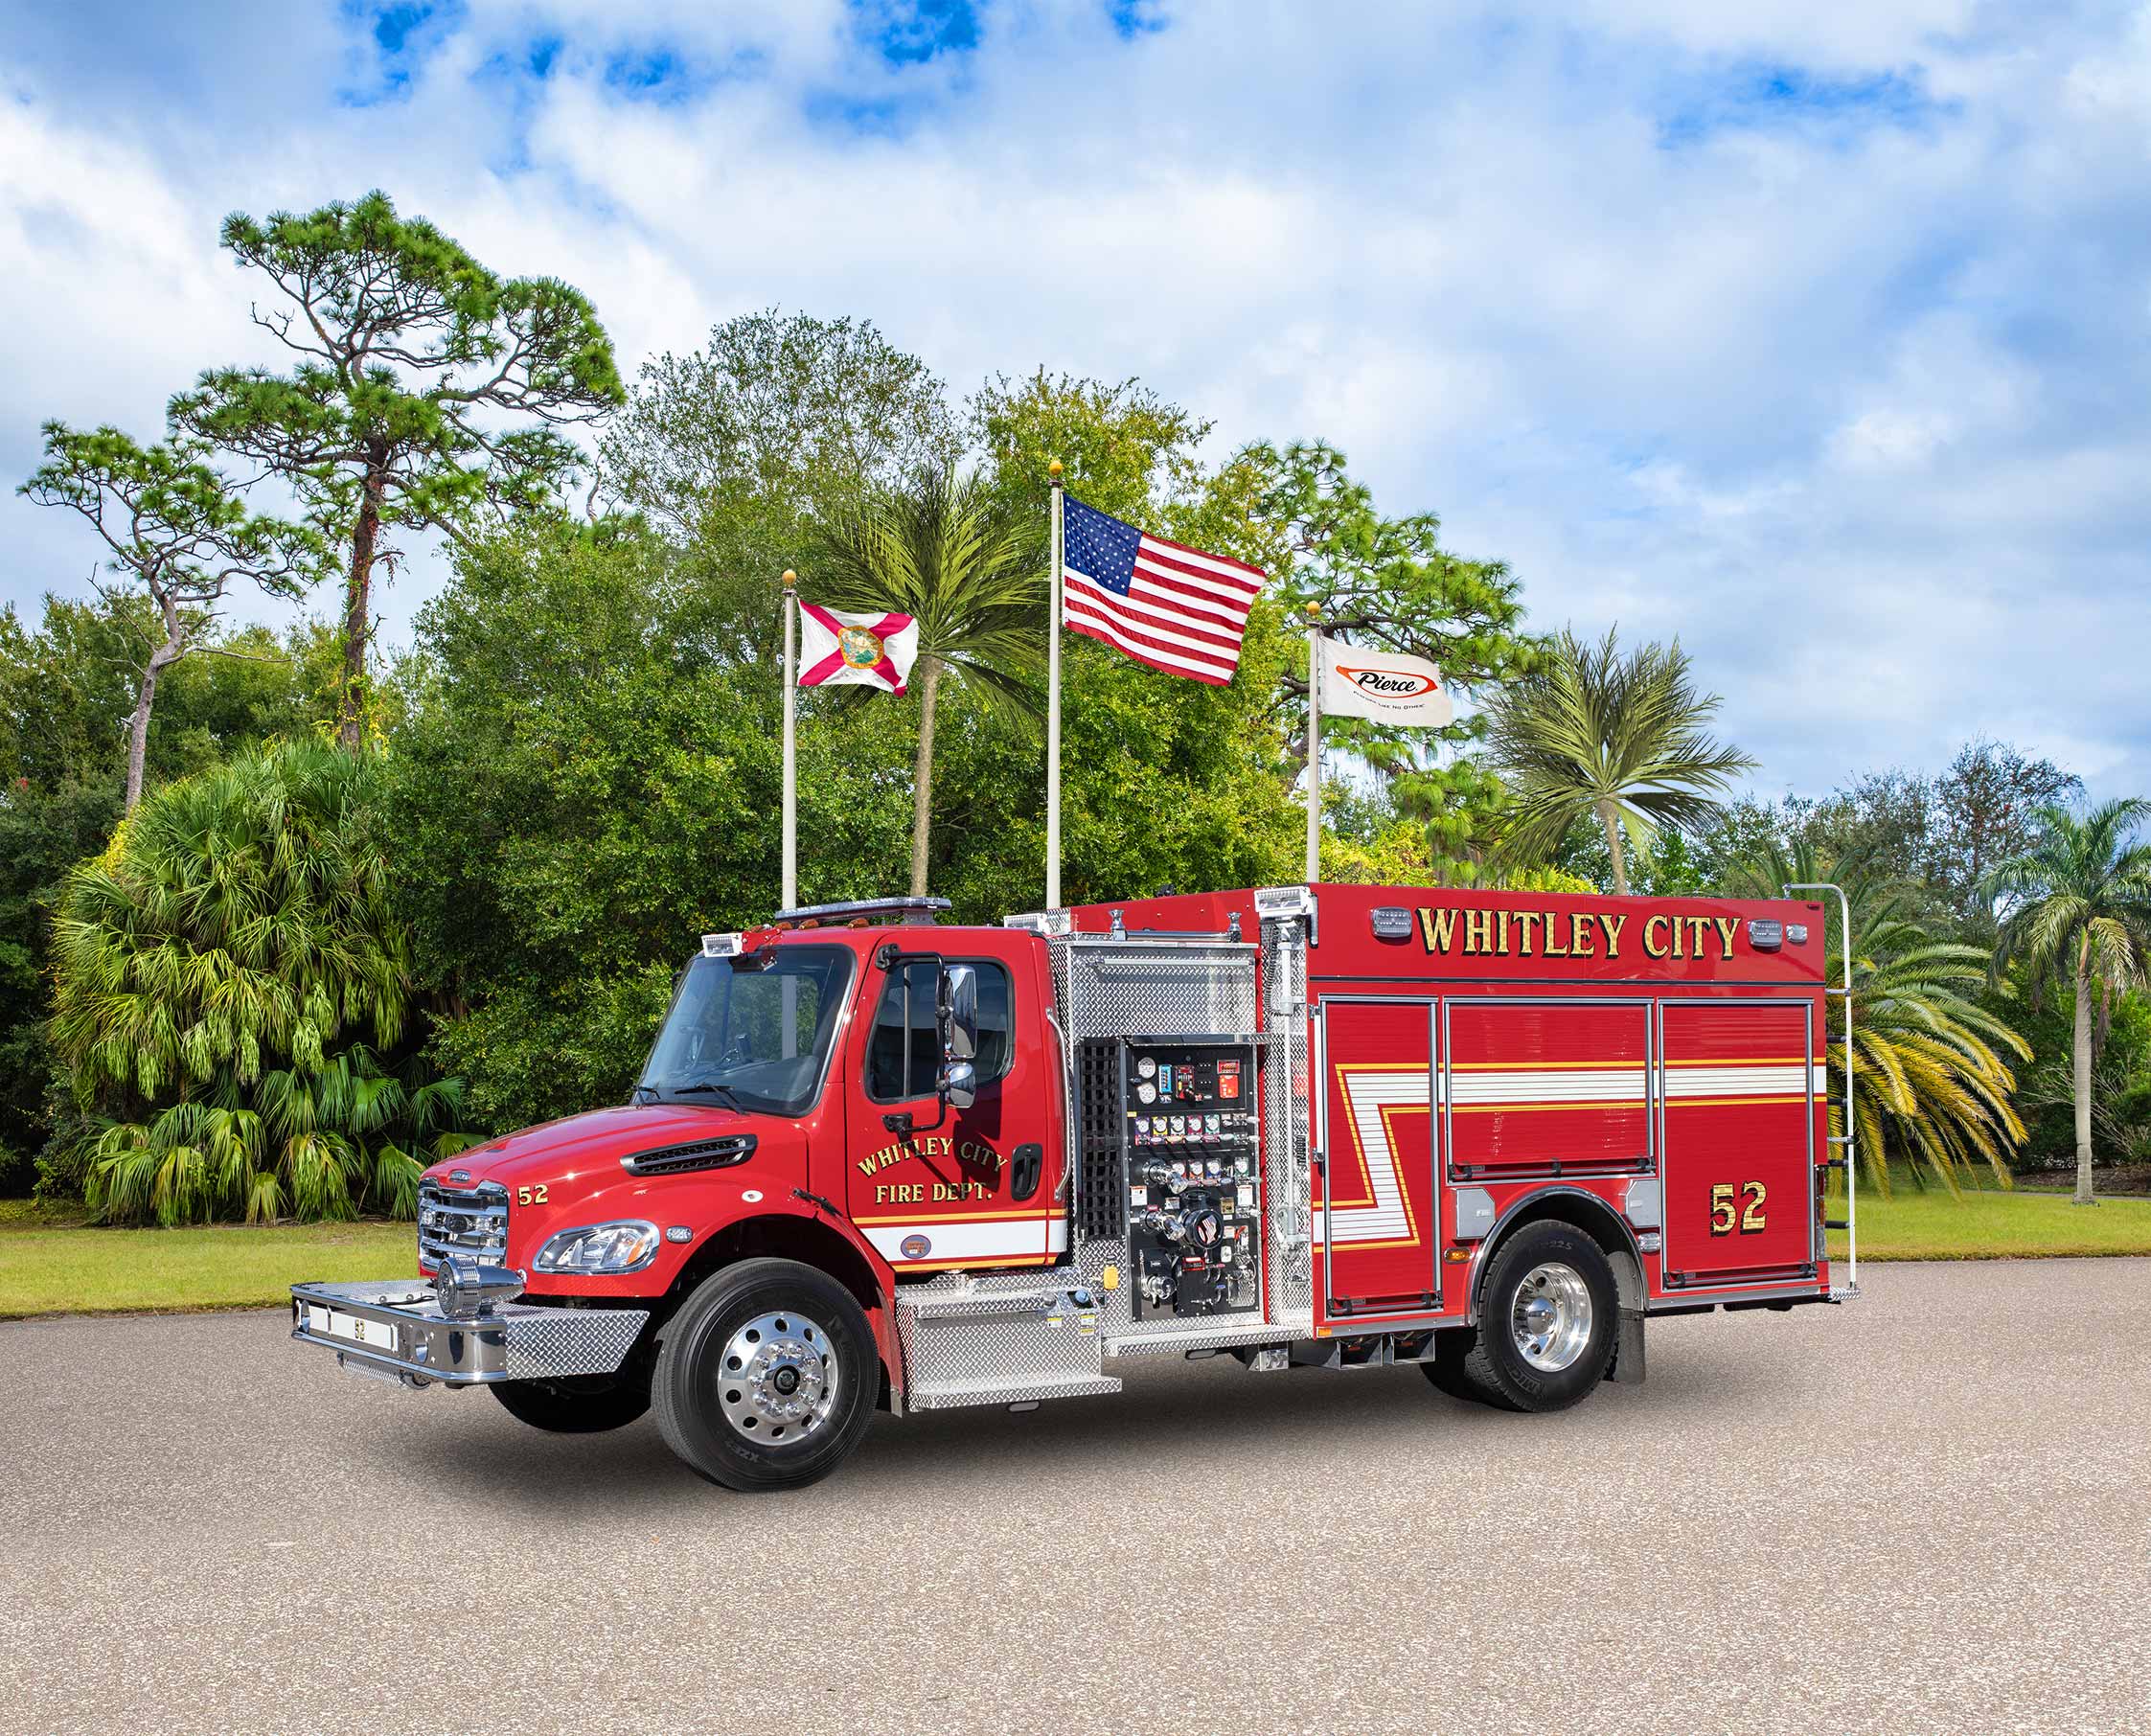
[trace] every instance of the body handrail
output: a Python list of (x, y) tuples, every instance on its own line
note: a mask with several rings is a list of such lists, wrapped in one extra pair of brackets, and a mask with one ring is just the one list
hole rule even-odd
[(1844, 1226), (1847, 1234), (1846, 1280), (1842, 1291), (1832, 1285), (1833, 1301), (1858, 1294), (1855, 1122), (1854, 1118), (1852, 967), (1853, 935), (1848, 898), (1841, 886), (1833, 882), (1787, 883), (1780, 888), (1786, 898), (1799, 892), (1834, 893), (1841, 906), (1842, 989), (1824, 992), (1842, 1000), (1844, 1055), (1843, 1134), (1832, 1142), (1842, 1154), (1846, 1195)]

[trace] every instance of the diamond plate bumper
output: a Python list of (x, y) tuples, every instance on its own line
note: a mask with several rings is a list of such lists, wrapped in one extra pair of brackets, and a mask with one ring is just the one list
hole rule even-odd
[(342, 1364), (418, 1386), (435, 1383), (460, 1385), (610, 1373), (621, 1367), (651, 1316), (643, 1310), (573, 1308), (518, 1303), (500, 1304), (479, 1319), (453, 1319), (441, 1313), (430, 1286), (418, 1280), (303, 1285), (292, 1286), (293, 1338), (333, 1351)]

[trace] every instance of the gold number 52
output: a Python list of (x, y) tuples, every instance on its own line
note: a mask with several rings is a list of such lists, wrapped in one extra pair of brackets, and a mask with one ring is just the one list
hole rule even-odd
[(518, 1187), (516, 1191), (516, 1202), (520, 1205), (548, 1202), (548, 1185), (540, 1184), (534, 1187)]
[[(1715, 1236), (1731, 1234), (1737, 1228), (1740, 1233), (1760, 1232), (1768, 1226), (1763, 1207), (1767, 1199), (1767, 1188), (1760, 1179), (1738, 1183), (1715, 1183), (1711, 1190), (1710, 1233)], [(1736, 1199), (1736, 1192), (1747, 1197), (1744, 1210)]]

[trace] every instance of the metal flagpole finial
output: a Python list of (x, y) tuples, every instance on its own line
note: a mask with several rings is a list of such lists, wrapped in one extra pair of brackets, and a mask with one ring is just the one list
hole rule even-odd
[(788, 569), (782, 574), (782, 581), (785, 590), (789, 591), (794, 588), (796, 582), (796, 575), (794, 571)]
[(1050, 460), (1047, 468), (1049, 478), (1055, 482), (1059, 481), (1063, 473), (1063, 465), (1059, 458)]

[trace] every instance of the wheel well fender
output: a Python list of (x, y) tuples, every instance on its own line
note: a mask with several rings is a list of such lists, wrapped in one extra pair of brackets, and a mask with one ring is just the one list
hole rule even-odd
[(858, 1302), (877, 1336), (885, 1399), (903, 1393), (903, 1367), (890, 1301), (890, 1290), (867, 1252), (841, 1229), (812, 1214), (781, 1212), (738, 1219), (710, 1233), (683, 1265), (658, 1307), (654, 1335), (661, 1337), (666, 1322), (704, 1280), (723, 1268), (748, 1258), (782, 1258), (810, 1266), (841, 1283)]
[(1510, 1202), (1476, 1250), (1468, 1271), (1467, 1321), (1477, 1322), (1480, 1294), (1494, 1253), (1517, 1231), (1535, 1222), (1555, 1221), (1565, 1222), (1591, 1237), (1607, 1257), (1614, 1277), (1617, 1300), (1622, 1309), (1639, 1313), (1645, 1308), (1646, 1296), (1641, 1254), (1633, 1230), (1619, 1213), (1600, 1196), (1571, 1186), (1551, 1186), (1534, 1190)]

